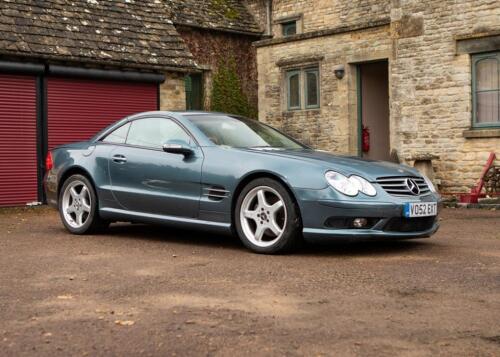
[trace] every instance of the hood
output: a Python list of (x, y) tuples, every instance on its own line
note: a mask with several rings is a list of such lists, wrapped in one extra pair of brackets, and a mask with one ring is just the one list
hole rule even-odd
[(263, 153), (270, 155), (310, 161), (324, 166), (325, 170), (334, 170), (348, 176), (355, 174), (363, 177), (373, 182), (379, 177), (394, 176), (421, 176), (417, 170), (408, 166), (382, 161), (377, 161), (364, 159), (357, 157), (335, 155), (331, 153), (309, 149), (299, 150), (285, 150), (260, 148), (258, 149), (249, 149), (252, 151)]

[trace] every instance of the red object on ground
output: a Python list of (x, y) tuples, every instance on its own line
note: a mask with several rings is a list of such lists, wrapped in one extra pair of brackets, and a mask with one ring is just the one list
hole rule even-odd
[(486, 164), (483, 169), (482, 173), (478, 182), (476, 186), (472, 188), (470, 194), (464, 194), (459, 196), (460, 203), (478, 203), (478, 199), (485, 196), (484, 194), (480, 194), (484, 185), (484, 178), (486, 174), (493, 164), (493, 163), (497, 155), (493, 152), (491, 152)]
[(48, 78), (47, 83), (48, 117), (48, 146), (49, 150), (59, 145), (79, 141), (87, 140), (112, 123), (127, 116), (140, 112), (157, 110), (158, 100), (158, 85), (149, 83), (136, 83), (82, 79)]
[(0, 206), (22, 205), (38, 200), (37, 167), (37, 119), (36, 96), (36, 79), (32, 76), (0, 74)]

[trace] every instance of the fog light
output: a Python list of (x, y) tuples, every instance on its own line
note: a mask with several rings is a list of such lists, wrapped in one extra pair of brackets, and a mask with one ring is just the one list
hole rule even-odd
[(356, 228), (362, 228), (366, 226), (368, 222), (366, 218), (355, 218), (353, 221), (353, 226)]

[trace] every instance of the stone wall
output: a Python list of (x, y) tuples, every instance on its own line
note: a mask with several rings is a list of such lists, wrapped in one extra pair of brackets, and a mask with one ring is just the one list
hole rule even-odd
[(206, 72), (205, 81), (205, 90), (206, 96), (205, 101), (206, 109), (210, 108), (209, 100), (212, 73), (216, 72), (218, 66), (220, 62), (232, 57), (236, 62), (238, 74), (242, 85), (243, 91), (246, 95), (251, 105), (256, 108), (258, 104), (257, 87), (256, 49), (251, 44), (260, 37), (232, 33), (187, 27), (178, 26), (177, 30), (187, 45), (189, 50), (193, 55), (197, 64)]
[[(340, 80), (335, 77), (334, 71), (337, 66), (354, 61), (366, 61), (381, 58), (387, 58), (391, 53), (391, 41), (389, 37), (389, 26), (382, 26), (372, 29), (333, 36), (325, 36), (307, 40), (281, 44), (268, 47), (258, 48), (259, 86), (259, 119), (276, 126), (307, 143), (315, 147), (340, 153), (355, 154), (357, 146), (356, 142), (352, 140), (351, 132), (357, 132), (357, 119), (349, 117), (349, 109), (356, 97), (350, 98), (349, 78), (355, 73), (354, 69), (347, 66), (346, 71), (346, 78)], [(319, 64), (320, 76), (320, 108), (312, 110), (287, 111), (286, 97), (284, 91), (284, 71), (289, 68), (295, 68), (304, 64), (315, 64)], [(277, 62), (292, 61), (290, 66), (278, 66)]]
[[(308, 32), (327, 29), (334, 27), (346, 26), (365, 21), (369, 19), (371, 20), (378, 19), (389, 16), (390, 0), (352, 0), (348, 1), (344, 0), (282, 0), (278, 1), (273, 1), (273, 19), (279, 21), (280, 19), (298, 15), (302, 15), (303, 19), (301, 32)], [(281, 36), (281, 27), (276, 23), (273, 27), (273, 32), (275, 36)]]
[[(391, 1), (323, 1), (274, 1), (274, 19), (303, 13), (304, 34), (286, 41), (273, 39), (256, 44), (259, 75), (259, 118), (281, 128), (315, 147), (339, 153), (357, 154), (357, 130), (356, 63), (379, 59), (388, 59), (389, 65), (391, 147), (396, 150), (402, 159), (418, 153), (438, 154), (441, 158), (433, 163), (443, 191), (448, 193), (469, 190), (479, 176), (490, 151), (500, 152), (500, 136), (488, 138), (465, 138), (463, 132), (471, 127), (471, 62), (469, 54), (456, 54), (457, 37), (480, 33), (497, 33), (500, 29), (500, 4), (492, 0)], [(321, 83), (321, 108), (316, 110), (287, 112), (283, 89), (283, 67), (276, 65), (284, 59), (302, 58), (323, 56), (319, 62)], [(333, 71), (337, 65), (345, 65), (346, 77), (341, 80), (335, 79)], [(390, 25), (368, 26), (390, 14)], [(309, 37), (303, 35), (318, 30), (324, 31)], [(349, 32), (349, 23), (357, 29)], [(367, 24), (365, 29), (359, 29), (363, 22)]]
[(164, 83), (160, 84), (160, 110), (172, 111), (173, 110), (185, 110), (186, 108), (185, 84), (184, 79), (184, 75), (185, 74), (181, 73), (170, 72), (166, 74), (166, 79)]
[(244, 0), (243, 2), (247, 7), (249, 11), (253, 16), (260, 29), (264, 33), (267, 28), (267, 5), (268, 0)]
[(417, 152), (427, 152), (439, 155), (442, 158), (435, 163), (435, 170), (442, 183), (441, 188), (446, 192), (468, 190), (477, 180), (491, 150), (500, 153), (500, 137), (468, 139), (464, 137), (463, 132), (471, 127), (472, 114), (471, 101), (471, 63), (469, 54), (456, 55), (456, 38), (462, 35), (500, 30), (500, 5), (497, 1), (481, 0), (442, 0), (438, 1), (396, 1), (391, 13), (395, 58), (391, 66), (392, 97), (391, 106), (392, 121), (396, 124), (394, 145), (402, 158)]

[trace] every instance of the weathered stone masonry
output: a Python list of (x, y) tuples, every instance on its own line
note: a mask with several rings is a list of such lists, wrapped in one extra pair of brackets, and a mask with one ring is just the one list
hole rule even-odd
[[(441, 156), (433, 164), (443, 192), (449, 193), (467, 190), (475, 183), (490, 151), (500, 152), (500, 134), (498, 129), (480, 131), (472, 129), (471, 54), (457, 51), (457, 46), (463, 38), (485, 38), (500, 34), (500, 3), (491, 0), (391, 1), (364, 0), (352, 1), (290, 1), (283, 0), (273, 2), (273, 20), (300, 15), (300, 28), (297, 35), (282, 39), (279, 26), (275, 24), (273, 31), (275, 37), (256, 43), (259, 81), (259, 119), (277, 126), (316, 147), (344, 154), (358, 154), (358, 136), (356, 82), (356, 64), (373, 60), (387, 60), (389, 65), (390, 127), (391, 149), (396, 149), (401, 160), (417, 154), (429, 153)], [(308, 61), (318, 63), (320, 71), (321, 108), (312, 110), (287, 111), (284, 89), (284, 70)], [(333, 70), (342, 64), (346, 71), (345, 77), (338, 81)]]

